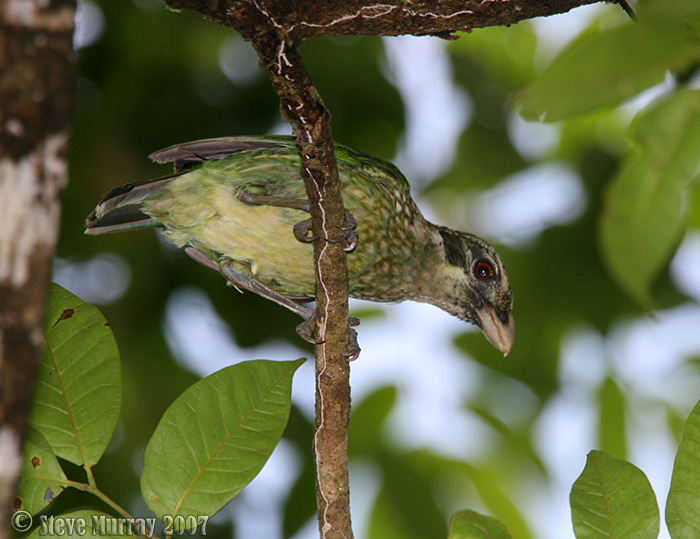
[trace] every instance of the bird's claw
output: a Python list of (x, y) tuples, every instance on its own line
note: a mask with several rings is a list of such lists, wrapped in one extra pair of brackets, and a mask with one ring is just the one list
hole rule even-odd
[[(358, 343), (358, 336), (357, 331), (350, 327), (349, 330), (349, 348), (348, 352), (341, 354), (344, 357), (349, 361), (354, 361), (359, 357), (361, 350)], [(358, 323), (359, 325), (359, 320), (355, 319)], [(349, 324), (352, 326), (352, 322)]]
[(342, 248), (347, 253), (352, 252), (356, 247), (359, 240), (358, 234), (353, 230), (342, 229), (339, 237), (333, 240), (327, 240), (332, 243), (337, 243), (347, 241), (348, 245)]
[(316, 323), (315, 315), (312, 315), (307, 318), (300, 324), (296, 327), (296, 331), (299, 336), (306, 341), (312, 344), (316, 345), (323, 344), (325, 341), (318, 339), (313, 336), (315, 328)]
[(295, 224), (293, 227), (293, 231), (295, 238), (299, 241), (303, 243), (311, 243), (317, 239), (318, 239), (318, 236), (309, 236), (309, 232), (311, 232), (311, 228), (312, 224), (311, 219), (307, 219)]
[[(353, 361), (358, 358), (361, 350), (358, 343), (358, 336), (357, 331), (352, 328), (360, 324), (359, 318), (354, 317), (349, 317), (348, 321), (349, 325), (349, 344), (348, 351), (340, 354), (349, 361)], [(297, 334), (306, 341), (315, 345), (323, 344), (325, 341), (314, 337), (316, 323), (315, 314), (312, 314), (296, 327)]]
[[(346, 241), (349, 244), (342, 249), (346, 252), (352, 252), (356, 247), (359, 240), (359, 236), (355, 230), (357, 222), (349, 211), (345, 209), (345, 222), (338, 237), (334, 239), (330, 239), (326, 240), (331, 243), (337, 243)], [(316, 240), (318, 236), (309, 235), (312, 229), (312, 223), (311, 219), (307, 219), (298, 223), (293, 226), (293, 232), (296, 239), (303, 243), (311, 243)]]
[(357, 223), (353, 215), (346, 209), (345, 212), (345, 221), (339, 235), (336, 239), (329, 239), (328, 241), (332, 243), (347, 241), (348, 245), (343, 248), (343, 251), (348, 252), (352, 252), (357, 246), (359, 239), (359, 235), (355, 230)]

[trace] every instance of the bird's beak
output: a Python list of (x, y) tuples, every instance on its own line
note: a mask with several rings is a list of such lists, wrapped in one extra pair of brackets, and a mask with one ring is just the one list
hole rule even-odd
[(493, 346), (503, 353), (504, 357), (508, 355), (512, 348), (514, 340), (514, 321), (512, 312), (508, 312), (506, 322), (501, 319), (493, 307), (489, 305), (486, 305), (476, 312), (481, 322), (481, 328), (484, 335)]

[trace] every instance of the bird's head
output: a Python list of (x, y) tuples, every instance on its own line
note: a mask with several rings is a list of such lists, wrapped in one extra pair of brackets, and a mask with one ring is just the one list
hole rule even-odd
[(512, 313), (513, 295), (505, 267), (500, 255), (488, 242), (474, 235), (440, 227), (439, 231), (442, 241), (446, 273), (451, 284), (448, 288), (447, 304), (439, 305), (459, 318), (479, 326), (487, 339), (507, 357), (514, 342), (514, 322)]

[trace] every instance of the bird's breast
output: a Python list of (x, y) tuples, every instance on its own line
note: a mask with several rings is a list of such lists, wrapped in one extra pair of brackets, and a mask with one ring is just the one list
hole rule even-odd
[[(173, 181), (143, 207), (145, 211), (164, 226), (166, 237), (178, 247), (187, 245), (240, 262), (258, 280), (284, 294), (313, 296), (315, 283), (312, 245), (299, 242), (293, 234), (293, 225), (310, 217), (306, 211), (277, 206), (247, 204), (237, 198), (235, 191), (253, 186), (257, 189), (264, 184), (265, 194), (276, 196), (278, 190), (288, 196), (304, 197), (302, 180), (290, 187), (288, 180), (275, 182), (268, 175), (264, 181), (249, 178), (231, 181), (231, 176), (213, 175), (199, 172), (184, 175)], [(424, 222), (413, 202), (403, 193), (369, 181), (349, 181), (346, 177), (342, 184), (344, 204), (356, 219), (359, 242), (355, 250), (348, 255), (349, 286), (351, 296), (375, 301), (394, 302), (409, 299), (416, 272), (416, 251), (420, 252), (420, 223)]]

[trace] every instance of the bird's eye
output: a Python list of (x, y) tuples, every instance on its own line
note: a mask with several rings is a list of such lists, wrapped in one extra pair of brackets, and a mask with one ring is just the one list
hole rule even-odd
[(475, 265), (474, 269), (474, 273), (477, 278), (481, 280), (487, 280), (491, 278), (494, 272), (492, 265), (488, 262), (484, 261), (480, 261)]

